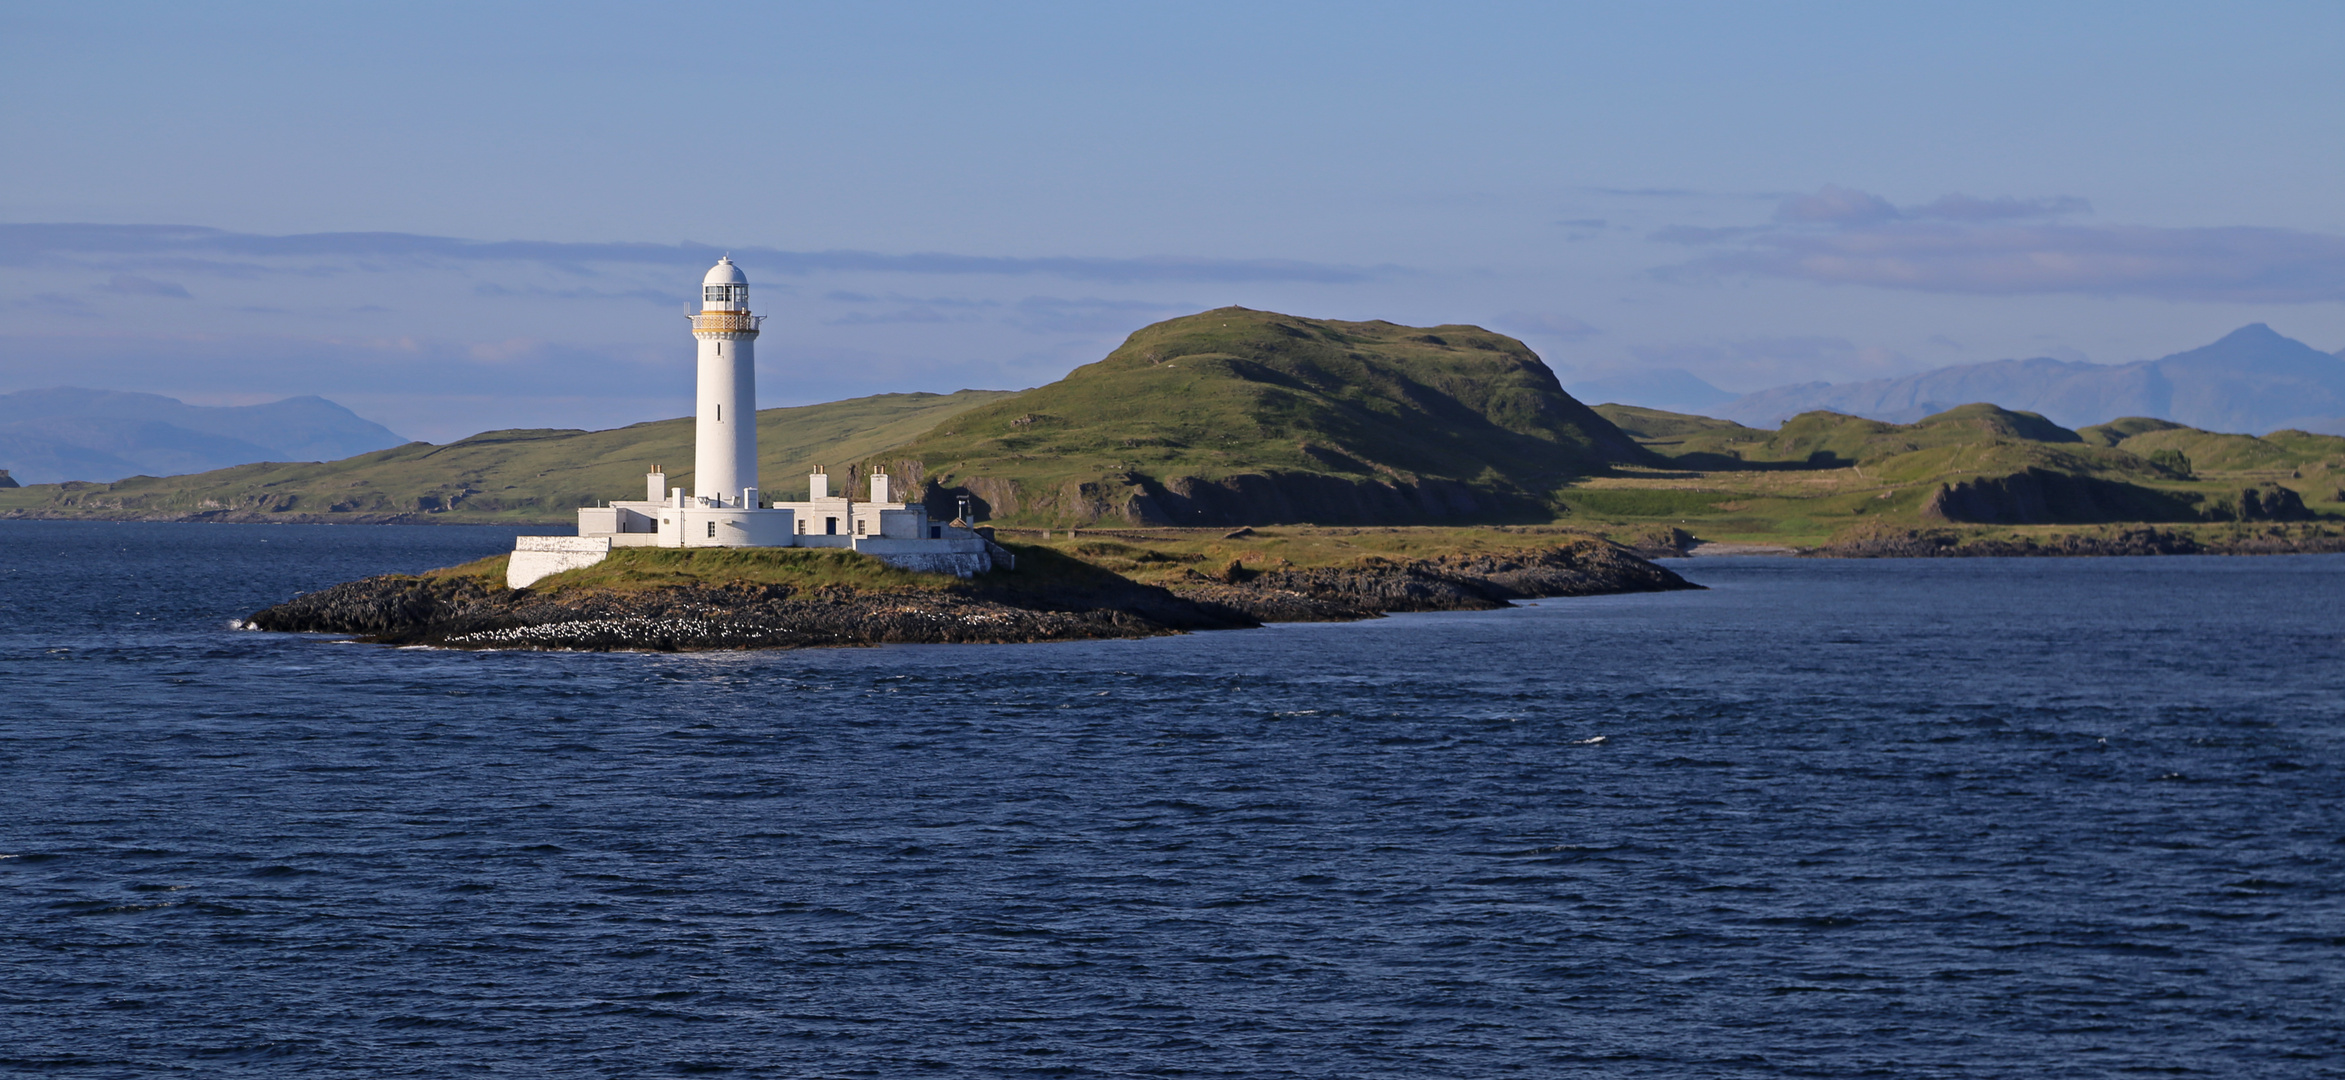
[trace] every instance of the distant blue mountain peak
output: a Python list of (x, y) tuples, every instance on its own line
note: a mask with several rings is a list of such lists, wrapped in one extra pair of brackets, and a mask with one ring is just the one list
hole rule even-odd
[(1898, 378), (1838, 384), (1813, 383), (1781, 387), (1746, 395), (1716, 410), (1715, 415), (1759, 426), (1772, 426), (1799, 412), (1824, 409), (1896, 422), (1911, 422), (1940, 407), (1982, 401), (2042, 414), (2072, 429), (2129, 415), (2155, 417), (2210, 430), (2260, 434), (2286, 427), (2345, 435), (2345, 352), (2327, 353), (2282, 335), (2261, 322), (2244, 325), (2209, 344), (2151, 361), (2108, 365), (2040, 358), (1952, 366)]
[(250, 406), (199, 406), (156, 394), (57, 386), (0, 395), (0, 466), (24, 484), (79, 480), (107, 482), (131, 475), (177, 475), (264, 460), (293, 461), (334, 460), (405, 443), (402, 437), (330, 400), (311, 394)]

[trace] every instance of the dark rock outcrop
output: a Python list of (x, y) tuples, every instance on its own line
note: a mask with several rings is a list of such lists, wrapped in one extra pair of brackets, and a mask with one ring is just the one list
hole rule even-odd
[(2313, 520), (2315, 516), (2296, 491), (2278, 484), (2263, 484), (2218, 499), (2208, 508), (2207, 516), (2214, 520), (2228, 520), (2246, 522), (2288, 522)]
[(2196, 508), (2184, 497), (2127, 483), (2030, 467), (2014, 473), (1942, 485), (1923, 503), (1922, 516), (1952, 522), (1987, 524), (2077, 524), (2128, 521), (2188, 521), (2200, 518)]
[(1185, 600), (1161, 589), (1124, 582), (1125, 587), (1081, 596), (1069, 590), (986, 595), (986, 590), (942, 590), (875, 593), (837, 588), (803, 590), (771, 585), (688, 585), (632, 591), (588, 591), (550, 594), (488, 587), (479, 580), (384, 576), (338, 585), (258, 612), (248, 622), (254, 629), (355, 634), (372, 642), (482, 648), (693, 650), (915, 643), (982, 643), (1145, 637), (1193, 630), (1245, 628), (1258, 624), (1243, 615)]
[(696, 650), (918, 643), (989, 643), (1143, 637), (1200, 630), (1249, 628), (1266, 621), (1327, 621), (1369, 618), (1387, 611), (1480, 610), (1534, 597), (1695, 588), (1677, 575), (1611, 545), (1590, 542), (1504, 556), (1463, 556), (1407, 562), (1373, 560), (1344, 569), (1249, 571), (1234, 564), (1219, 580), (1201, 576), (1170, 589), (1139, 583), (1034, 547), (1022, 549), (1021, 561), (1042, 572), (998, 574), (934, 589), (871, 592), (842, 587), (803, 589), (780, 585), (675, 585), (631, 591), (599, 590), (545, 593), (499, 588), (479, 577), (381, 576), (307, 594), (253, 615), (248, 625), (260, 630), (354, 634), (373, 642), (462, 648)]
[(1183, 597), (1239, 612), (1265, 622), (1350, 620), (1385, 612), (1495, 609), (1523, 599), (1700, 588), (1674, 573), (1614, 545), (1593, 542), (1499, 556), (1453, 556), (1408, 562), (1373, 559), (1351, 567), (1255, 571), (1233, 564), (1216, 579), (1192, 572), (1192, 580), (1172, 586)]
[(1411, 481), (1354, 479), (1321, 474), (1273, 472), (1237, 475), (1215, 480), (1178, 475), (1161, 481), (1137, 477), (1143, 492), (1132, 501), (1130, 515), (1135, 523), (1182, 526), (1222, 526), (1309, 523), (1340, 525), (1427, 523), (1470, 520), (1513, 511), (1530, 513), (1535, 507), (1508, 504), (1504, 494), (1478, 490), (1457, 480), (1424, 477)]

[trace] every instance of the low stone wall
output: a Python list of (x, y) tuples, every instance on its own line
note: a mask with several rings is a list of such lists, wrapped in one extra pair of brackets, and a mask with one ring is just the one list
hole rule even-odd
[(996, 566), (991, 550), (995, 546), (981, 538), (921, 539), (867, 536), (854, 538), (853, 549), (897, 568), (921, 572), (946, 573), (965, 578), (989, 572)]
[(612, 537), (541, 536), (517, 538), (515, 550), (508, 563), (507, 586), (513, 589), (525, 588), (548, 575), (594, 565), (606, 559), (612, 547)]

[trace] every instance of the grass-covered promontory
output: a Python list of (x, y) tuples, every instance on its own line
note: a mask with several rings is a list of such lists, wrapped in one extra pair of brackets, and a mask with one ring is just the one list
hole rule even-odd
[(965, 412), (872, 461), (946, 495), (971, 494), (993, 520), (1020, 525), (1077, 524), (1106, 519), (1129, 525), (1395, 524), (1457, 520), (1550, 520), (1555, 489), (1573, 479), (1606, 472), (1615, 462), (1654, 463), (1655, 457), (1562, 389), (1552, 371), (1520, 341), (1473, 326), (1406, 327), (1387, 322), (1339, 322), (1230, 307), (1161, 322), (1137, 331), (1110, 355), (1054, 383)]

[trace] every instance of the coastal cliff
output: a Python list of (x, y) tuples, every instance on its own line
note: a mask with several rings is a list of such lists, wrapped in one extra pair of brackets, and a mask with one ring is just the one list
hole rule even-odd
[(503, 556), (427, 574), (376, 576), (307, 594), (254, 614), (246, 624), (258, 630), (349, 634), (374, 643), (470, 648), (674, 651), (925, 643), (998, 643), (1144, 637), (1203, 630), (1252, 628), (1269, 621), (1340, 621), (1399, 611), (1492, 609), (1533, 597), (1697, 588), (1675, 574), (1601, 540), (1582, 540), (1406, 560), (1369, 556), (1348, 565), (1250, 571), (1235, 558), (1211, 575), (1187, 569), (1164, 584), (1141, 582), (1043, 545), (1016, 545), (1020, 570), (967, 580), (893, 570), (852, 552), (791, 549), (629, 549), (594, 567), (555, 575), (527, 590), (501, 587)]

